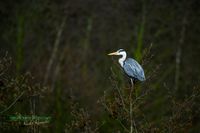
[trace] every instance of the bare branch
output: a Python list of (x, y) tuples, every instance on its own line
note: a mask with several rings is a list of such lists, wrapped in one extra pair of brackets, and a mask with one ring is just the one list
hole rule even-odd
[(16, 104), (16, 103), (21, 97), (25, 92), (24, 90), (14, 101), (14, 102), (10, 104), (7, 108), (0, 112), (0, 114), (2, 114), (7, 111), (13, 106)]

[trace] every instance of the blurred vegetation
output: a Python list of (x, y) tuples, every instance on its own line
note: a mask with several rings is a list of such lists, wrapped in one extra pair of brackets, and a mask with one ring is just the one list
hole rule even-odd
[[(196, 0), (171, 1), (162, 0), (158, 1), (150, 0), (109, 0), (87, 0), (83, 1), (79, 0), (65, 0), (53, 1), (45, 0), (23, 1), (25, 0), (15, 1), (8, 0), (0, 2), (0, 31), (1, 33), (0, 40), (0, 127), (2, 132), (106, 132), (130, 132), (130, 112), (132, 112), (133, 119), (135, 123), (133, 132), (198, 132), (200, 129), (200, 103), (199, 98), (200, 64), (199, 60), (200, 56), (200, 40), (198, 36), (200, 33), (200, 8), (199, 10), (200, 1)], [(134, 58), (140, 62), (144, 68), (147, 79), (144, 83), (138, 82), (134, 87), (134, 91), (130, 94), (129, 81), (123, 73), (117, 61), (117, 57), (108, 57), (107, 53), (112, 52), (120, 48), (125, 49), (130, 57)], [(27, 126), (22, 123), (18, 123), (6, 122), (6, 118), (11, 115), (30, 115), (51, 116), (52, 120), (50, 124), (38, 125), (34, 124)], [(132, 111), (128, 110), (131, 104)]]

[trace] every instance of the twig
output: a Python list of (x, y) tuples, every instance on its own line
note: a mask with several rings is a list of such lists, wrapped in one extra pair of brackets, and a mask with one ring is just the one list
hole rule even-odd
[(134, 132), (133, 131), (133, 124), (132, 111), (132, 97), (130, 100), (130, 133)]
[(103, 121), (102, 124), (97, 127), (95, 127), (97, 128), (93, 131), (96, 132), (107, 122)]
[[(112, 87), (113, 85), (115, 89), (116, 88), (119, 96), (121, 100), (123, 107), (123, 108), (127, 113), (128, 111), (126, 108), (123, 95), (122, 94), (119, 87), (118, 86), (116, 80), (114, 80), (110, 78), (112, 85)], [(112, 67), (110, 68), (113, 75), (115, 76), (115, 74), (112, 69)]]
[(127, 113), (128, 111), (126, 108), (124, 100), (124, 97), (123, 97), (119, 87), (118, 87), (116, 82), (114, 83), (115, 87), (116, 88), (122, 103), (123, 107), (123, 108)]
[(14, 105), (15, 105), (15, 104), (21, 97), (25, 92), (24, 90), (15, 100), (14, 102), (10, 104), (7, 108), (0, 112), (0, 114), (1, 114), (7, 111)]
[(132, 94), (134, 87), (134, 85), (132, 79), (131, 80), (131, 86), (130, 90), (131, 88), (129, 97), (130, 103), (130, 110), (129, 108), (130, 112), (129, 111), (130, 115), (130, 133), (133, 133), (133, 125), (134, 123), (135, 132), (138, 133), (136, 126), (135, 120), (133, 118), (133, 107), (132, 98)]
[(133, 83), (131, 78), (130, 94), (129, 97), (130, 105), (128, 106), (130, 106), (129, 110), (130, 120), (130, 133), (134, 132), (133, 131), (133, 124), (132, 111), (132, 97)]
[[(106, 108), (109, 113), (113, 113), (112, 112), (106, 104), (107, 103), (102, 102), (102, 105)], [(105, 102), (106, 93), (104, 90), (104, 97), (103, 98), (105, 99), (103, 99)]]
[(129, 131), (119, 119), (116, 119), (124, 129), (126, 132), (130, 132)]
[(149, 90), (147, 91), (141, 95), (137, 97), (136, 98), (134, 101), (133, 105), (139, 100), (143, 98), (141, 97), (145, 97), (143, 96), (147, 95), (148, 91), (149, 92), (151, 91)]

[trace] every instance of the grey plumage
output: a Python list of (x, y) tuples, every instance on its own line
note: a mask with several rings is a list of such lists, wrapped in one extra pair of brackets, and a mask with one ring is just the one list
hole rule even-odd
[(145, 78), (144, 71), (140, 64), (135, 60), (131, 58), (129, 58), (125, 60), (124, 63), (123, 68), (125, 73), (131, 78), (137, 79), (141, 81), (145, 81)]

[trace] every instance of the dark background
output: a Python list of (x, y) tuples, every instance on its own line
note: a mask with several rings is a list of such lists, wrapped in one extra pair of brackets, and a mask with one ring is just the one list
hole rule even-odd
[[(31, 0), (27, 1), (21, 0), (17, 1), (5, 0), (0, 2), (0, 52), (2, 59), (6, 52), (12, 59), (12, 63), (6, 77), (14, 77), (21, 80), (19, 76), (29, 73), (34, 77), (28, 84), (39, 84), (48, 88), (47, 91), (42, 92), (42, 98), (39, 98), (35, 113), (43, 115), (49, 115), (53, 117), (54, 121), (49, 128), (39, 129), (43, 131), (64, 132), (66, 123), (69, 122), (70, 113), (69, 103), (72, 97), (73, 101), (78, 102), (81, 107), (86, 108), (91, 115), (92, 119), (96, 121), (108, 121), (102, 105), (97, 102), (106, 90), (113, 89), (109, 78), (112, 74), (111, 67), (117, 74), (118, 83), (122, 86), (128, 83), (124, 77), (117, 63), (117, 59), (107, 56), (108, 52), (113, 52), (121, 48), (125, 49), (130, 57), (134, 58), (143, 65), (146, 76), (152, 79), (142, 83), (138, 82), (144, 88), (154, 90), (148, 95), (146, 107), (148, 110), (147, 116), (158, 128), (163, 126), (158, 124), (163, 118), (168, 117), (167, 109), (169, 108), (168, 90), (170, 90), (177, 99), (183, 99), (193, 94), (193, 89), (199, 87), (200, 75), (200, 41), (199, 37), (200, 33), (200, 0), (179, 0), (175, 1), (171, 0), (88, 0), (60, 0), (56, 1), (44, 0)], [(199, 131), (199, 101), (196, 101), (196, 106), (191, 109), (192, 118), (190, 122), (192, 125), (182, 131), (193, 132)], [(10, 104), (21, 91), (17, 90), (13, 93), (8, 88), (6, 92), (1, 91), (1, 97), (6, 97), (0, 104), (2, 110)], [(15, 114), (16, 112), (22, 114), (30, 114), (30, 110), (29, 106), (25, 106), (29, 100), (25, 98), (24, 103), (19, 103), (3, 114)], [(111, 126), (104, 124), (107, 126), (102, 126), (99, 131), (115, 132), (115, 126)], [(145, 52), (151, 48), (150, 52), (145, 57)], [(25, 131), (21, 126), (17, 131)], [(1, 81), (5, 83), (4, 78), (1, 77)], [(9, 127), (6, 131), (10, 131)]]

